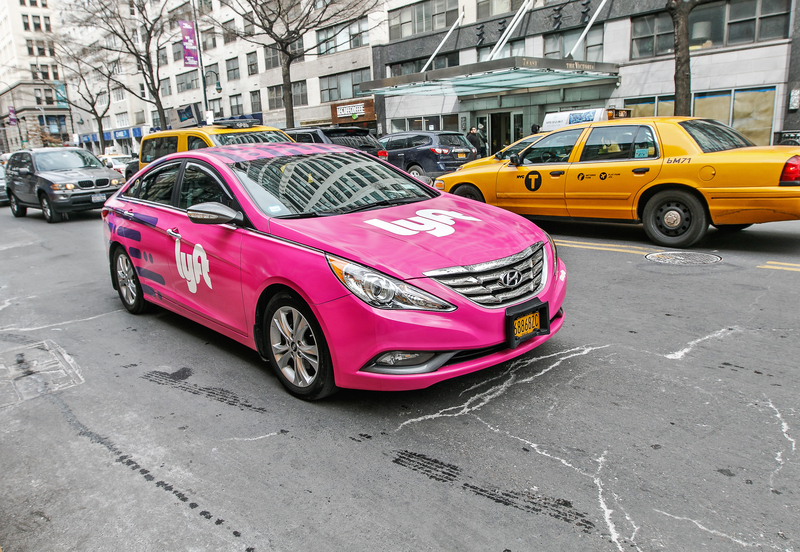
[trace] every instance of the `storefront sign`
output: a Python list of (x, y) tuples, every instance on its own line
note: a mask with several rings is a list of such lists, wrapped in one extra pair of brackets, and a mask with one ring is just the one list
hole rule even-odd
[(132, 133), (133, 137), (137, 138), (141, 138), (142, 136), (142, 131), (140, 127), (135, 127), (132, 129)]
[(331, 118), (333, 124), (345, 124), (350, 123), (355, 120), (360, 121), (375, 121), (376, 118), (373, 99), (370, 98), (356, 103), (350, 103), (335, 105), (331, 105)]
[(355, 115), (364, 115), (365, 111), (363, 102), (358, 104), (342, 105), (336, 107), (338, 117), (342, 118)]
[(122, 130), (118, 130), (114, 131), (114, 138), (117, 139), (126, 139), (130, 138), (130, 133), (128, 129), (124, 129)]
[(8, 108), (9, 125), (12, 126), (16, 126), (18, 123), (16, 116), (15, 108), (10, 106)]
[(192, 21), (179, 20), (178, 22), (181, 29), (183, 49), (184, 67), (198, 67), (198, 52), (194, 25)]
[(112, 133), (110, 132), (104, 132), (103, 134), (103, 138), (106, 140), (111, 140), (112, 138)]
[(86, 143), (90, 143), (92, 140), (90, 135), (83, 135), (81, 138), (81, 142)]

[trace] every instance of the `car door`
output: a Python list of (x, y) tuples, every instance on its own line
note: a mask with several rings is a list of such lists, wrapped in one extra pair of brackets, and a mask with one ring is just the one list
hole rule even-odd
[(548, 216), (568, 216), (565, 197), (566, 176), (574, 149), (584, 131), (580, 128), (567, 130), (551, 134), (532, 145), (518, 156), (519, 164), (515, 165), (510, 162), (505, 163), (497, 172), (497, 205), (521, 214)]
[[(26, 203), (38, 204), (38, 199), (36, 189), (37, 176), (35, 174), (35, 169), (32, 157), (29, 153), (21, 153), (19, 159), (17, 173), (19, 183), (18, 190), (18, 199)], [(27, 174), (21, 174), (19, 169), (27, 169)]]
[(408, 136), (404, 135), (391, 136), (386, 143), (386, 149), (388, 153), (387, 158), (388, 162), (393, 165), (400, 168), (404, 168), (404, 162), (406, 145)]
[(166, 301), (174, 305), (179, 304), (174, 293), (174, 281), (177, 277), (174, 260), (175, 251), (174, 240), (166, 231), (174, 227), (180, 219), (180, 214), (173, 204), (173, 197), (182, 165), (181, 161), (174, 161), (160, 166), (138, 178), (119, 198), (124, 203), (124, 207), (116, 212), (117, 223), (113, 231), (125, 247), (139, 276), (144, 293), (159, 301)]
[(238, 204), (214, 169), (202, 162), (188, 160), (182, 174), (178, 202), (179, 214), (174, 225), (166, 231), (173, 241), (173, 270), (177, 277), (171, 280), (174, 284), (173, 292), (185, 308), (191, 310), (194, 314), (242, 335), (248, 335), (241, 286), (241, 250), (242, 236), (238, 226), (231, 224), (200, 224), (192, 222), (185, 212), (191, 206), (209, 202), (217, 202), (239, 210)]
[(567, 208), (570, 217), (631, 220), (636, 218), (633, 202), (639, 190), (655, 179), (660, 172), (662, 161), (654, 130), (650, 126), (640, 125), (601, 125), (592, 127), (581, 149), (579, 160), (573, 164), (567, 176), (566, 195)]

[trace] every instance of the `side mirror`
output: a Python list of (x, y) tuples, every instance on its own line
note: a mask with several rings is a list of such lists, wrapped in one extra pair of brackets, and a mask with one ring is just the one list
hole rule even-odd
[(519, 166), (520, 164), (519, 156), (516, 154), (512, 154), (509, 158), (509, 163), (510, 165)]
[(24, 168), (19, 168), (18, 171), (17, 171), (20, 176), (26, 176), (30, 174), (30, 170), (28, 168), (22, 167)]
[(216, 202), (207, 202), (188, 207), (187, 214), (192, 223), (203, 224), (223, 224), (232, 222), (237, 223), (243, 222), (244, 218), (242, 213), (220, 203)]
[(107, 161), (109, 162), (106, 162), (106, 167), (110, 169), (113, 169), (113, 163), (111, 161)]

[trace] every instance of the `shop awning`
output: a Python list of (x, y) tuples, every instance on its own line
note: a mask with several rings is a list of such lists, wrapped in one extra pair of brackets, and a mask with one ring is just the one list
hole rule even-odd
[(361, 93), (393, 96), (398, 95), (447, 95), (470, 96), (518, 91), (534, 91), (538, 89), (585, 85), (601, 82), (615, 82), (618, 78), (619, 66), (615, 64), (559, 59), (520, 57), (512, 57), (489, 61), (364, 82), (360, 86)]

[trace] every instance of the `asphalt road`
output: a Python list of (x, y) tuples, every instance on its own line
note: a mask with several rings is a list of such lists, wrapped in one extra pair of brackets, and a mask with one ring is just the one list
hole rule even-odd
[(565, 326), (551, 341), (521, 359), (419, 391), (399, 393), (343, 391), (323, 402), (307, 403), (290, 397), (254, 352), (163, 309), (136, 317), (124, 311), (110, 283), (99, 213), (78, 214), (60, 225), (47, 225), (38, 211), (16, 220), (5, 207), (0, 210), (0, 543), (3, 552), (96, 550), (369, 551), (668, 551), (800, 550), (800, 401), (798, 288), (800, 284), (800, 222), (766, 224), (728, 235), (714, 231), (693, 251), (721, 256), (720, 263), (678, 266), (646, 260), (645, 254), (659, 251), (637, 227), (542, 222), (555, 237), (569, 273)]

